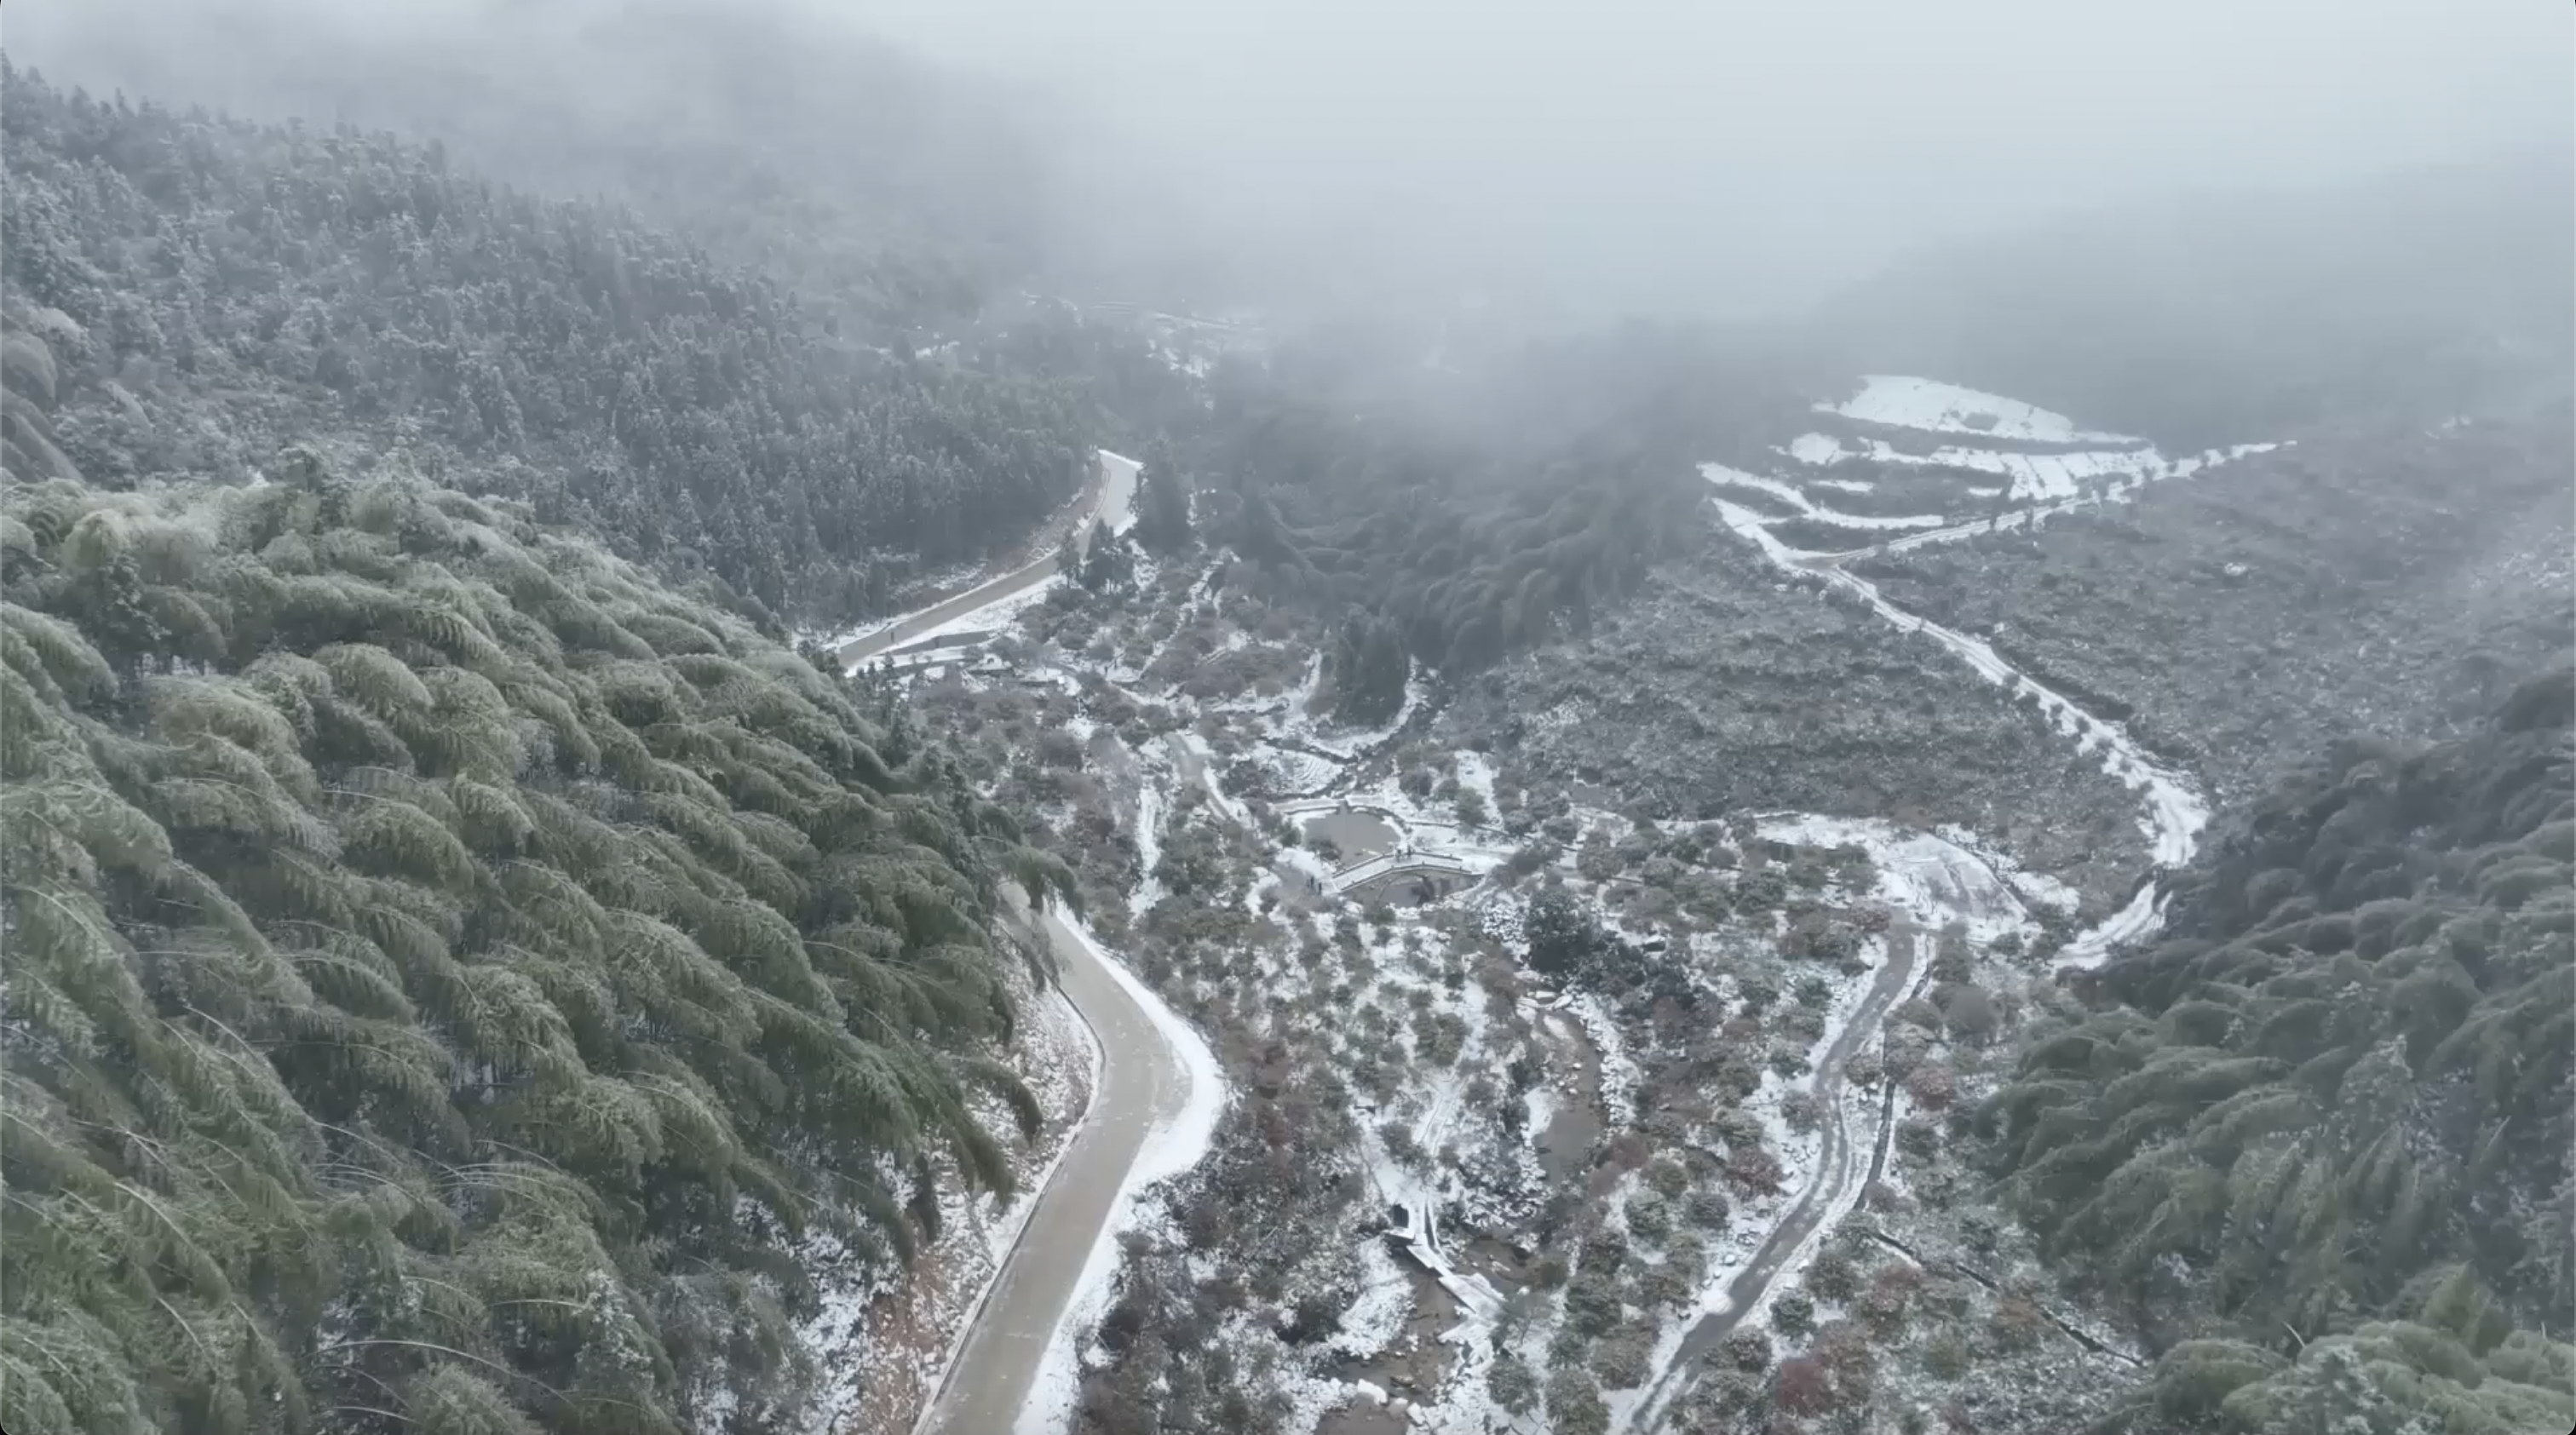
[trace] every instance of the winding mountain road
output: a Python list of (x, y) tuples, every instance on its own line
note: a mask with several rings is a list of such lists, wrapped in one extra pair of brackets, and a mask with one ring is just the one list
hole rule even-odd
[(1189, 1100), (1189, 1071), (1142, 1006), (1092, 950), (1051, 911), (1039, 920), (1059, 961), (1059, 983), (1098, 1041), (1103, 1063), (1089, 1107), (1017, 1239), (968, 1322), (968, 1332), (914, 1429), (917, 1435), (1004, 1435), (1018, 1428), (1053, 1337), (1078, 1294), (1091, 1255), (1116, 1211), (1122, 1186), (1153, 1131), (1169, 1125)]
[[(963, 594), (904, 617), (891, 624), (850, 641), (841, 648), (838, 656), (844, 668), (852, 667), (973, 612), (1025, 592), (1041, 584), (1058, 570), (1057, 552), (1051, 549), (1019, 568), (989, 580)], [(1141, 462), (1102, 450), (1097, 452), (1100, 471), (1096, 499), (1088, 512), (1075, 516), (1065, 542), (1084, 544), (1092, 523), (1103, 522), (1115, 529), (1129, 513)]]

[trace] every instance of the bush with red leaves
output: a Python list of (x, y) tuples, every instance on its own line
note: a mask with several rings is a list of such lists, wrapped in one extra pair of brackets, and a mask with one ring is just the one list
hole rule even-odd
[(1951, 1071), (1946, 1064), (1928, 1061), (1916, 1066), (1908, 1075), (1907, 1082), (1909, 1092), (1917, 1106), (1929, 1110), (1947, 1109), (1953, 1099), (1955, 1086)]
[(1858, 1306), (1860, 1314), (1873, 1325), (1885, 1328), (1901, 1324), (1913, 1295), (1922, 1283), (1922, 1274), (1915, 1266), (1902, 1262), (1891, 1262), (1881, 1267), (1874, 1275)]
[(1857, 1322), (1839, 1318), (1820, 1327), (1810, 1345), (1810, 1354), (1823, 1363), (1833, 1379), (1840, 1404), (1847, 1408), (1867, 1406), (1874, 1392), (1878, 1361), (1871, 1334)]
[(1824, 1414), (1836, 1408), (1839, 1403), (1830, 1371), (1822, 1361), (1810, 1356), (1798, 1356), (1783, 1362), (1779, 1368), (1775, 1399), (1779, 1410), (1793, 1415), (1808, 1416)]
[(1737, 1147), (1730, 1153), (1726, 1170), (1726, 1179), (1739, 1190), (1748, 1194), (1765, 1194), (1778, 1191), (1781, 1186), (1782, 1168), (1776, 1156), (1766, 1147), (1748, 1145)]
[(2026, 1349), (2038, 1343), (2046, 1328), (2045, 1316), (2034, 1302), (2021, 1294), (2008, 1294), (1999, 1301), (1990, 1318), (1989, 1331), (1998, 1345), (2007, 1350)]

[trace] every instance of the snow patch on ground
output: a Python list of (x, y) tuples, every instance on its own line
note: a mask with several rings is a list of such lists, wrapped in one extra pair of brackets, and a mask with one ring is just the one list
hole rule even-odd
[(1757, 829), (1763, 838), (1820, 847), (1859, 846), (1868, 852), (1876, 872), (1874, 896), (1934, 932), (1954, 919), (1966, 923), (1970, 940), (1983, 944), (2008, 933), (2035, 934), (2017, 887), (1973, 841), (1960, 841), (1948, 834), (1957, 828), (1938, 833), (1904, 832), (1885, 820), (1800, 815), (1760, 819)]
[(1812, 432), (1798, 436), (1786, 448), (1787, 455), (1801, 463), (1820, 466), (1833, 464), (1851, 456), (1833, 436)]
[(2140, 442), (2129, 436), (2081, 430), (2067, 417), (2024, 402), (1931, 379), (1896, 375), (1867, 375), (1859, 392), (1839, 403), (1816, 403), (1814, 409), (1857, 421), (1936, 432), (1950, 432), (2038, 442), (2126, 444)]
[[(1785, 450), (1798, 462), (1821, 467), (1856, 458), (1865, 458), (1880, 464), (1992, 474), (2007, 480), (2005, 487), (1969, 489), (1973, 495), (2039, 502), (2075, 498), (2088, 486), (2107, 480), (2127, 491), (2146, 481), (2188, 476), (2203, 469), (2275, 448), (2273, 444), (2242, 444), (2170, 460), (2152, 447), (2037, 454), (1946, 445), (1928, 454), (1902, 452), (1884, 440), (1871, 440), (1854, 449), (1826, 435), (1809, 433)], [(1813, 479), (1818, 486), (1847, 488), (1853, 480)]]
[(1600, 1102), (1610, 1130), (1624, 1129), (1637, 1115), (1636, 1097), (1643, 1081), (1638, 1064), (1626, 1048), (1618, 1028), (1595, 995), (1582, 992), (1565, 1007), (1581, 1023), (1598, 1056), (1600, 1071)]
[(1226, 818), (1248, 829), (1258, 827), (1244, 803), (1224, 790), (1216, 774), (1217, 758), (1206, 739), (1194, 731), (1172, 735), (1172, 739), (1188, 754), (1197, 770), (1202, 786), (1213, 804)]
[(1934, 829), (1936, 836), (1970, 853), (2004, 880), (2026, 903), (2048, 907), (2064, 913), (2072, 913), (2080, 904), (2081, 898), (2076, 889), (2054, 877), (2024, 870), (2013, 856), (1967, 828), (1954, 824), (1945, 824)]
[(1341, 1314), (1339, 1327), (1323, 1344), (1330, 1350), (1361, 1360), (1383, 1352), (1396, 1338), (1414, 1307), (1411, 1282), (1380, 1241), (1371, 1240), (1359, 1247), (1360, 1289), (1351, 1306)]
[(1025, 610), (1045, 602), (1054, 589), (1064, 581), (1060, 575), (1051, 575), (1029, 588), (960, 615), (916, 636), (914, 642), (960, 633), (991, 632), (1019, 636), (1018, 617)]
[(1143, 465), (1137, 460), (1101, 448), (1098, 453), (1102, 469), (1103, 489), (1094, 520), (1112, 534), (1125, 532), (1134, 525), (1133, 505), (1137, 476)]
[(1499, 812), (1495, 770), (1485, 754), (1473, 751), (1463, 751), (1455, 754), (1456, 776), (1461, 789), (1475, 791), (1483, 802), (1487, 814)]
[(1160, 840), (1163, 820), (1162, 797), (1155, 772), (1148, 770), (1141, 773), (1134, 830), (1142, 876), (1138, 886), (1129, 896), (1130, 912), (1137, 915), (1145, 913), (1161, 900), (1162, 892), (1156, 873), (1160, 862)]

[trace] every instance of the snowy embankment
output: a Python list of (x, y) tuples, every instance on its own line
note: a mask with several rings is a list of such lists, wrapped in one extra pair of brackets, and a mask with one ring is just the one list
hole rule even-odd
[(1112, 534), (1127, 532), (1134, 524), (1133, 499), (1142, 462), (1101, 448), (1098, 452), (1103, 486), (1100, 501), (1093, 520)]
[[(2170, 869), (2189, 861), (2208, 818), (2208, 805), (2191, 777), (2149, 756), (2119, 723), (2096, 718), (2065, 696), (2027, 677), (2001, 658), (1991, 643), (1928, 621), (1891, 603), (1867, 580), (1843, 570), (1836, 560), (1867, 552), (1890, 553), (2038, 524), (2045, 517), (2088, 503), (2126, 500), (2149, 481), (2190, 476), (2214, 466), (2279, 447), (2275, 444), (2243, 444), (2170, 461), (2136, 437), (2079, 429), (2066, 417), (2016, 400), (1918, 377), (1871, 375), (1854, 397), (1814, 408), (1858, 423), (2007, 442), (2089, 447), (2077, 452), (2029, 453), (1948, 443), (1929, 455), (1905, 454), (1881, 439), (1856, 452), (1825, 433), (1802, 434), (1782, 451), (1809, 470), (1864, 456), (1884, 465), (1936, 466), (2007, 475), (2014, 496), (2052, 500), (1989, 518), (1907, 532), (1853, 553), (1819, 554), (1792, 549), (1770, 531), (1774, 520), (1721, 496), (1716, 504), (1727, 527), (1752, 540), (1771, 561), (1788, 572), (1812, 574), (1861, 598), (1885, 620), (1938, 642), (2017, 700), (2027, 696), (2080, 752), (2099, 751), (2103, 769), (2143, 796), (2142, 826), (2159, 867)], [(2162, 923), (2161, 897), (2149, 881), (2118, 914), (2074, 939), (2059, 956), (2066, 965), (2095, 966), (2117, 946), (2149, 935)], [(1795, 484), (1708, 464), (1701, 471), (1715, 486), (1754, 489), (1790, 503), (1803, 516), (1840, 524), (1846, 520), (1807, 500)], [(2084, 483), (2110, 479), (2085, 493)]]
[(1137, 888), (1129, 896), (1130, 914), (1141, 916), (1162, 899), (1161, 884), (1156, 874), (1161, 862), (1160, 845), (1163, 819), (1161, 793), (1153, 773), (1147, 772), (1139, 786), (1134, 829), (1142, 877)]
[[(1073, 1141), (1073, 1133), (1100, 1083), (1102, 1052), (1092, 1032), (1060, 990), (1049, 988), (1029, 1004), (1022, 1075), (1047, 1116), (1048, 1142), (1032, 1168), (1020, 1165), (1018, 1193), (1002, 1202), (952, 1184), (939, 1191), (940, 1232), (906, 1273), (875, 1269), (865, 1280), (837, 1281), (829, 1272), (864, 1269), (829, 1235), (809, 1235), (799, 1256), (802, 1264), (821, 1275), (820, 1311), (797, 1334), (825, 1377), (801, 1428), (811, 1435), (857, 1435), (903, 1428), (904, 1411), (923, 1408), (962, 1348), (981, 1302)], [(1008, 1119), (996, 1108), (978, 1112), (993, 1126)], [(698, 1427), (707, 1435), (723, 1427), (719, 1418)]]
[(1872, 896), (1889, 907), (1906, 913), (1926, 930), (1937, 931), (1953, 921), (1964, 923), (1969, 941), (1983, 946), (2008, 934), (2030, 937), (2038, 931), (2027, 910), (2027, 901), (2038, 900), (2053, 905), (2074, 895), (2059, 885), (2038, 878), (2040, 898), (2024, 892), (2011, 869), (1962, 828), (1935, 833), (1904, 832), (1888, 821), (1799, 814), (1759, 818), (1757, 832), (1766, 839), (1822, 848), (1857, 846), (1868, 852), (1878, 879)]
[(2169, 461), (2154, 448), (2037, 453), (1945, 446), (1929, 454), (1902, 453), (1884, 440), (1871, 440), (1865, 449), (1849, 450), (1825, 435), (1809, 434), (1789, 446), (1789, 456), (1809, 465), (1830, 465), (1851, 458), (1863, 458), (1882, 464), (1988, 473), (2008, 480), (2007, 495), (2014, 500), (2050, 500), (2074, 497), (2086, 484), (2106, 479), (2131, 481), (2187, 474), (2209, 461), (2208, 455)]
[(1857, 530), (1941, 528), (1947, 520), (1940, 514), (1889, 517), (1851, 514), (1818, 505), (1789, 483), (1714, 463), (1700, 464), (1701, 475), (1713, 484), (1743, 487), (1770, 495), (1790, 505), (1800, 516), (1819, 522)]
[(1186, 1098), (1158, 1119), (1120, 1185), (1117, 1200), (1087, 1259), (1075, 1294), (1060, 1318), (1016, 1427), (1016, 1435), (1056, 1435), (1068, 1427), (1079, 1394), (1084, 1340), (1107, 1312), (1114, 1293), (1121, 1234), (1169, 1218), (1148, 1203), (1149, 1187), (1187, 1173), (1207, 1155), (1229, 1097), (1222, 1069), (1208, 1042), (1068, 913), (1059, 913), (1063, 926), (1146, 1014), (1178, 1060), (1187, 1082)]
[[(1845, 451), (1836, 439), (1809, 433), (1787, 447), (1789, 456), (1811, 466), (1831, 465), (1848, 458), (1865, 457), (1879, 463), (1991, 473), (2009, 480), (2008, 497), (2044, 504), (1994, 519), (1955, 524), (1889, 541), (1885, 546), (1894, 551), (2019, 525), (2090, 502), (2123, 501), (2148, 482), (2188, 477), (2211, 467), (2277, 449), (2278, 443), (2247, 443), (2168, 460), (2155, 449), (2031, 454), (1945, 447), (1927, 455), (1900, 453), (1884, 441), (1874, 441), (1867, 452)], [(1850, 490), (1849, 481), (1815, 477), (1810, 485)], [(1815, 512), (1824, 521), (1844, 521)]]
[[(977, 587), (904, 614), (865, 623), (828, 635), (808, 631), (796, 636), (815, 639), (853, 664), (876, 657), (884, 649), (918, 644), (923, 639), (956, 632), (1007, 628), (1019, 607), (1036, 600), (1058, 579), (1055, 571), (1060, 543), (1042, 548), (1016, 570), (991, 576)], [(1141, 462), (1103, 449), (1095, 450), (1100, 490), (1089, 514), (1072, 518), (1068, 541), (1081, 542), (1091, 526), (1098, 525), (1115, 534), (1134, 526), (1133, 500)], [(943, 577), (946, 582), (970, 582), (971, 569), (958, 569)]]

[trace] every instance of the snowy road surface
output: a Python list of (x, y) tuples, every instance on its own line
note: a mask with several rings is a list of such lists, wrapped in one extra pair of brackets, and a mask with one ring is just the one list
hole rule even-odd
[[(844, 645), (838, 656), (846, 669), (979, 609), (1002, 602), (1041, 584), (1058, 571), (1058, 556), (1051, 550), (1018, 569), (995, 578), (963, 594), (902, 618)], [(1075, 519), (1071, 541), (1080, 543), (1094, 521), (1107, 524), (1113, 532), (1123, 527), (1130, 511), (1140, 461), (1099, 450), (1101, 480), (1098, 499), (1091, 515)]]
[(1853, 1130), (1841, 1096), (1848, 1058), (1875, 1043), (1886, 1014), (1907, 990), (1918, 962), (1919, 941), (1908, 915), (1900, 913), (1891, 927), (1886, 959), (1859, 1007), (1818, 1064), (1810, 1088), (1824, 1117), (1811, 1178), (1760, 1244), (1754, 1256), (1728, 1286), (1724, 1303), (1704, 1316), (1685, 1333), (1677, 1353), (1632, 1412), (1630, 1429), (1650, 1431), (1672, 1400), (1689, 1387), (1707, 1353), (1717, 1348), (1747, 1317), (1763, 1309), (1775, 1281), (1800, 1269), (1816, 1240), (1856, 1204), (1879, 1144), (1875, 1129)]
[(1130, 987), (1095, 949), (1050, 911), (1042, 922), (1060, 964), (1059, 983), (1096, 1036), (1102, 1056), (1101, 1078), (1083, 1122), (987, 1292), (942, 1387), (916, 1428), (920, 1435), (1001, 1435), (1022, 1427), (1022, 1417), (1060, 1328), (1084, 1291), (1087, 1271), (1151, 1138), (1181, 1122), (1194, 1097), (1192, 1067)]

